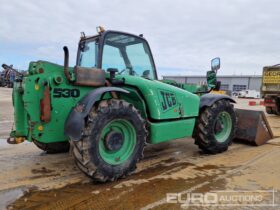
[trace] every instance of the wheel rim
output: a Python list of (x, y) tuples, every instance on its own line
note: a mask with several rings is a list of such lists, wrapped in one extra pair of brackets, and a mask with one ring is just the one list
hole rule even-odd
[(118, 119), (119, 120), (114, 120), (110, 122), (103, 128), (101, 133), (101, 137), (99, 141), (99, 152), (102, 159), (106, 162), (112, 165), (116, 165), (124, 163), (130, 157), (134, 150), (136, 143), (136, 133), (135, 129), (131, 123), (126, 120)]
[(232, 128), (232, 122), (231, 117), (229, 113), (224, 111), (224, 112), (219, 113), (219, 114), (216, 121), (214, 125), (215, 127), (214, 126), (215, 137), (218, 142), (225, 142), (228, 138), (230, 135)]

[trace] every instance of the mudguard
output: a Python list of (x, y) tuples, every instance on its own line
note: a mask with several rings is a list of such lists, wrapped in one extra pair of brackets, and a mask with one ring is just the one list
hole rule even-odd
[(80, 140), (82, 136), (82, 131), (85, 125), (85, 118), (89, 113), (92, 107), (95, 103), (96, 102), (101, 99), (104, 94), (104, 93), (113, 91), (116, 92), (128, 93), (130, 92), (121, 88), (113, 87), (101, 87), (90, 92), (82, 98), (76, 106), (72, 109), (65, 122), (64, 132), (66, 136), (67, 136), (73, 140), (76, 141)]
[(212, 94), (206, 94), (202, 96), (201, 95), (200, 102), (200, 109), (204, 107), (208, 107), (215, 103), (215, 102), (219, 100), (224, 99), (228, 100), (233, 103), (235, 103), (237, 102), (230, 97), (226, 95)]

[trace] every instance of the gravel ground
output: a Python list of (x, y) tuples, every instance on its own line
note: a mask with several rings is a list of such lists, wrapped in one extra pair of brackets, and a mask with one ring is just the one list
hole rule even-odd
[[(205, 155), (200, 152), (191, 138), (181, 139), (156, 145), (148, 145), (145, 151), (145, 158), (138, 165), (137, 171), (130, 177), (111, 183), (100, 184), (94, 183), (80, 172), (75, 165), (72, 158), (69, 154), (60, 154), (50, 155), (41, 151), (32, 143), (24, 143), (16, 145), (8, 145), (5, 140), (8, 135), (13, 123), (13, 114), (11, 99), (11, 89), (0, 88), (0, 163), (1, 167), (0, 182), (0, 209), (8, 208), (13, 209), (201, 209), (201, 206), (191, 206), (177, 202), (171, 203), (167, 201), (167, 193), (179, 193), (183, 201), (195, 193), (204, 193), (214, 192), (220, 195), (246, 194), (254, 193), (262, 197), (261, 201), (253, 202), (253, 206), (243, 202), (239, 203), (241, 209), (279, 209), (280, 206), (272, 206), (272, 195), (274, 191), (274, 203), (280, 203), (280, 194), (275, 191), (280, 190), (279, 176), (280, 172), (280, 166), (277, 162), (280, 158), (280, 138), (277, 138), (280, 124), (277, 116), (267, 116), (276, 138), (264, 145), (259, 147), (235, 143), (225, 153), (216, 155)], [(237, 99), (237, 107), (258, 110), (263, 110), (262, 106), (249, 107), (247, 99)], [(225, 207), (212, 205), (202, 207), (206, 209), (225, 209)], [(226, 207), (235, 210), (236, 206)]]

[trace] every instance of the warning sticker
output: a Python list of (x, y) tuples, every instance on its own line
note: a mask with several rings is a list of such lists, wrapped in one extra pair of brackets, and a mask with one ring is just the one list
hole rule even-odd
[(263, 78), (263, 83), (269, 83), (274, 84), (279, 83), (280, 85), (280, 71), (266, 71), (265, 73), (264, 71)]

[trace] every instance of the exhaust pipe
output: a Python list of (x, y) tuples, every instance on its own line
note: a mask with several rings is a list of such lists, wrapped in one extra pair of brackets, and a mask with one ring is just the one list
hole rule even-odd
[(71, 76), (68, 70), (69, 64), (69, 51), (67, 46), (65, 46), (63, 47), (64, 53), (64, 72), (65, 76), (69, 82), (70, 80), (71, 82)]

